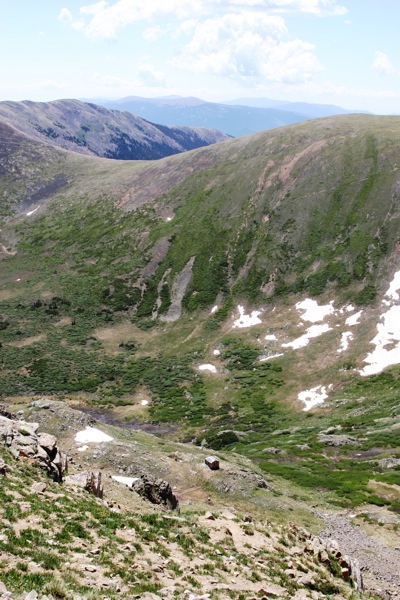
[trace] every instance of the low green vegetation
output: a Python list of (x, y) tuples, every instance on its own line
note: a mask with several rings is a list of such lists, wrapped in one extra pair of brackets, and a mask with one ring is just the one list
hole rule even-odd
[[(398, 498), (371, 489), (371, 480), (395, 486), (397, 471), (384, 472), (375, 459), (396, 452), (396, 430), (381, 425), (375, 420), (396, 415), (398, 376), (395, 370), (376, 378), (360, 379), (351, 369), (357, 366), (358, 356), (347, 356), (327, 366), (321, 366), (328, 346), (304, 354), (304, 363), (297, 364), (293, 353), (270, 361), (260, 359), (265, 347), (255, 333), (229, 331), (227, 324), (237, 304), (268, 309), (273, 306), (287, 315), (289, 331), (295, 331), (287, 307), (307, 294), (365, 306), (373, 304), (382, 292), (381, 283), (389, 274), (399, 228), (397, 166), (400, 144), (398, 119), (389, 123), (361, 116), (304, 124), (194, 153), (190, 170), (182, 156), (158, 165), (118, 165), (97, 161), (91, 174), (86, 157), (65, 160), (61, 167), (71, 173), (71, 187), (54, 196), (36, 216), (4, 224), (3, 239), (11, 240), (0, 260), (1, 396), (14, 398), (47, 394), (63, 398), (78, 397), (93, 408), (117, 409), (137, 403), (136, 394), (145, 389), (150, 404), (135, 419), (174, 425), (174, 435), (181, 440), (205, 441), (212, 448), (239, 451), (260, 463), (265, 472), (285, 478), (305, 487), (323, 489), (344, 506), (370, 501), (397, 507)], [(321, 375), (334, 381), (337, 389), (328, 406), (306, 415), (294, 401), (298, 385), (310, 386), (314, 361)], [(182, 290), (182, 317), (176, 324), (162, 321), (174, 301), (181, 272), (192, 261), (192, 273)], [(342, 433), (355, 439), (348, 445), (329, 447), (318, 440), (319, 431), (339, 424)], [(218, 370), (214, 377), (199, 371), (200, 364), (212, 360), (214, 348), (219, 347)], [(171, 181), (141, 202), (134, 193), (155, 187), (158, 174), (163, 182), (171, 175)], [(10, 200), (6, 193), (0, 203), (2, 212), (10, 212)], [(55, 175), (56, 156), (42, 167)], [(134, 195), (128, 210), (123, 209), (128, 189)], [(1, 191), (8, 191), (9, 180), (1, 179)], [(264, 452), (273, 446), (277, 453)]]
[[(246, 598), (254, 583), (266, 582), (282, 586), (290, 595), (305, 586), (285, 574), (290, 549), (298, 542), (292, 526), (285, 527), (257, 518), (250, 523), (244, 522), (240, 510), (227, 520), (219, 509), (213, 510), (213, 519), (223, 519), (217, 523), (205, 518), (204, 511), (196, 512), (186, 507), (180, 516), (163, 512), (145, 503), (139, 512), (124, 505), (116, 511), (86, 492), (68, 488), (45, 479), (44, 474), (32, 464), (14, 460), (4, 447), (0, 445), (0, 456), (7, 462), (7, 474), (0, 487), (0, 514), (2, 521), (0, 544), (2, 559), (0, 566), (0, 579), (16, 598), (33, 589), (48, 596), (52, 600), (62, 599), (71, 600), (77, 595), (89, 600), (96, 598), (128, 598), (148, 592), (159, 594), (166, 584), (171, 588), (171, 598), (183, 596), (185, 589), (194, 594), (212, 585), (211, 599), (225, 598), (227, 582), (239, 576), (243, 594), (231, 598)], [(300, 572), (316, 574), (312, 589), (341, 594), (343, 598), (359, 598), (341, 577), (337, 563), (331, 556), (329, 564), (323, 567), (313, 555), (305, 553), (298, 559), (290, 555)], [(10, 520), (5, 507), (17, 498), (23, 509), (15, 520)], [(39, 494), (31, 491), (32, 482), (45, 482), (45, 490)], [(243, 540), (243, 533), (249, 540)]]

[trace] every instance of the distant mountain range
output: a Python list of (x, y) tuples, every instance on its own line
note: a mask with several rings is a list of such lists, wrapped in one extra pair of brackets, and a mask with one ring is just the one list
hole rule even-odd
[(114, 159), (131, 160), (153, 160), (205, 146), (227, 139), (229, 136), (218, 131), (197, 127), (155, 125), (128, 112), (113, 111), (92, 103), (85, 103), (78, 100), (58, 100), (53, 102), (43, 103), (27, 101), (21, 102), (0, 102), (0, 120), (33, 139), (46, 142), (54, 146), (84, 154)]
[(174, 96), (151, 98), (131, 96), (116, 100), (95, 99), (96, 103), (113, 110), (128, 111), (150, 121), (168, 125), (181, 125), (207, 127), (213, 128), (235, 137), (292, 124), (310, 119), (363, 111), (351, 111), (338, 106), (296, 102), (287, 102), (274, 100), (267, 98), (245, 98), (219, 103), (207, 102), (199, 98)]

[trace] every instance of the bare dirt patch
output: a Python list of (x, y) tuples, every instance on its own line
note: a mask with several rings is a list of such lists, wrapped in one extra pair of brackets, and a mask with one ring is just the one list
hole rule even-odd
[(14, 291), (6, 290), (0, 290), (0, 301), (7, 300), (8, 300), (16, 296), (18, 294)]
[(9, 342), (6, 345), (8, 346), (20, 348), (28, 346), (42, 341), (46, 339), (47, 336), (44, 334), (38, 334), (40, 335), (33, 336), (20, 340)]
[(63, 327), (68, 326), (72, 324), (72, 319), (69, 317), (63, 317), (58, 321), (54, 323), (54, 326), (57, 327)]
[(121, 353), (120, 344), (136, 338), (139, 330), (135, 325), (128, 322), (124, 322), (112, 327), (97, 329), (93, 332), (94, 337), (95, 337), (103, 343), (104, 349), (107, 352), (113, 354)]

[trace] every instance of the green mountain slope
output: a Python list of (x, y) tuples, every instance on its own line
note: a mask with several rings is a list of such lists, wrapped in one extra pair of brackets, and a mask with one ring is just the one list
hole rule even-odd
[[(0, 297), (3, 372), (0, 376), (1, 394), (11, 400), (49, 393), (90, 407), (104, 417), (162, 432), (182, 441), (206, 442), (211, 448), (234, 448), (258, 462), (266, 472), (297, 482), (306, 488), (324, 489), (332, 501), (347, 507), (369, 502), (398, 510), (398, 367), (368, 379), (362, 371), (383, 312), (397, 306), (394, 292), (385, 296), (398, 268), (400, 118), (351, 115), (318, 120), (229, 141), (151, 163), (109, 161), (57, 151), (46, 156), (47, 148), (19, 138), (2, 161), (0, 194), (8, 213), (1, 230)], [(326, 307), (326, 318), (308, 322), (300, 303), (308, 298)], [(63, 176), (65, 183), (52, 193), (39, 195), (44, 183)], [(325, 389), (326, 397), (309, 412), (300, 393), (310, 398)], [(40, 169), (33, 170), (35, 152), (40, 154)], [(379, 460), (393, 460), (388, 471)], [(398, 347), (395, 332), (388, 347)], [(307, 345), (295, 341), (308, 335)]]

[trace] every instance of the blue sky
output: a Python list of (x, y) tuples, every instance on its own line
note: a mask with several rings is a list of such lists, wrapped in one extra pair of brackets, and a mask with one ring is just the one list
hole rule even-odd
[(362, 109), (382, 114), (400, 114), (400, 0), (99, 0), (0, 0), (0, 100), (29, 100), (45, 101), (60, 98), (119, 98), (130, 95), (153, 97), (171, 95), (196, 96), (212, 102), (245, 97), (267, 97), (286, 100), (337, 104), (350, 109)]

